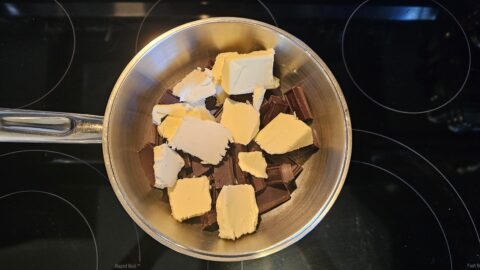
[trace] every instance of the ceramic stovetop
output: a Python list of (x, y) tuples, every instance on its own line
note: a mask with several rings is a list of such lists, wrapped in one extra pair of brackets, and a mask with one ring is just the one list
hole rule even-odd
[(480, 221), (480, 132), (480, 58), (480, 5), (474, 1), (263, 1), (257, 0), (225, 1), (183, 1), (164, 0), (155, 2), (93, 1), (60, 2), (56, 1), (0, 2), (0, 107), (102, 114), (111, 90), (122, 69), (141, 47), (160, 33), (188, 21), (216, 16), (237, 16), (257, 19), (283, 28), (306, 42), (327, 63), (343, 89), (350, 111), (354, 130), (352, 164), (344, 187), (335, 205), (317, 228), (296, 244), (276, 254), (257, 260), (234, 263), (207, 262), (181, 255), (157, 243), (132, 222), (117, 200), (107, 180), (99, 145), (63, 145), (0, 143), (1, 176), (0, 201), (1, 223), (0, 266), (7, 269), (350, 269), (480, 269), (480, 239), (477, 227)]

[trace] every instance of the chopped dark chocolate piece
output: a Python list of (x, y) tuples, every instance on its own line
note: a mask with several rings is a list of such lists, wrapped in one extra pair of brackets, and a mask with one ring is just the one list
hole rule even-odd
[(212, 177), (214, 180), (214, 185), (216, 189), (220, 189), (221, 188), (225, 185), (232, 185), (236, 184), (236, 181), (234, 173), (234, 161), (232, 156), (228, 155), (221, 161), (219, 165), (214, 166), (213, 170)]
[(205, 68), (212, 70), (213, 67), (215, 63), (215, 60), (214, 59), (210, 59), (205, 66)]
[(290, 194), (297, 188), (296, 183), (295, 181), (291, 181), (290, 183), (284, 185), (288, 190), (290, 193)]
[(283, 95), (281, 90), (279, 86), (278, 88), (272, 89), (270, 89), (266, 91), (264, 97), (266, 101), (270, 96), (274, 95), (277, 96), (281, 96)]
[(207, 164), (202, 164), (200, 160), (196, 157), (191, 157), (191, 162), (192, 174), (196, 177), (198, 177), (207, 174), (211, 169), (213, 167)]
[(254, 141), (253, 141), (249, 143), (248, 146), (248, 151), (251, 152), (258, 151), (262, 151), (261, 147)]
[(211, 198), (212, 200), (212, 204), (213, 206), (216, 205), (216, 201), (220, 192), (220, 190), (215, 188), (215, 186), (212, 186), (210, 189)]
[(205, 214), (201, 216), (201, 224), (202, 230), (213, 231), (219, 230), (218, 229), (217, 216), (216, 211), (215, 209), (211, 209), (210, 211)]
[(148, 118), (147, 123), (144, 134), (144, 139), (142, 140), (146, 143), (157, 145), (157, 141), (159, 136), (156, 125), (152, 124), (152, 119), (151, 114)]
[(216, 104), (217, 102), (217, 98), (214, 96), (209, 96), (211, 97), (207, 97), (205, 101), (205, 105), (207, 110), (213, 110), (217, 108)]
[(245, 145), (234, 143), (233, 142), (231, 151), (233, 156), (234, 162), (234, 171), (236, 179), (238, 184), (250, 184), (249, 177), (250, 179), (249, 174), (241, 170), (240, 165), (239, 167), (238, 153), (241, 152), (246, 152), (249, 150), (248, 149)]
[(298, 118), (303, 121), (311, 120), (313, 119), (313, 115), (308, 104), (307, 100), (305, 96), (304, 90), (302, 86), (296, 86), (284, 93), (284, 95), (289, 105), (291, 110), (295, 113)]
[(178, 151), (179, 155), (183, 158), (185, 166), (184, 164), (184, 166), (181, 170), (178, 175), (179, 179), (183, 178), (192, 177), (192, 170), (191, 157), (189, 154), (182, 151)]
[(187, 219), (183, 221), (182, 222), (182, 223), (187, 224), (202, 224), (202, 217), (204, 216), (195, 216), (197, 217), (192, 217)]
[(256, 194), (256, 199), (260, 214), (264, 213), (274, 208), (290, 199), (290, 193), (287, 188), (283, 185), (277, 185), (273, 186), (267, 186), (263, 191)]
[(155, 135), (156, 133), (155, 140), (155, 145), (160, 145), (166, 142), (166, 139), (160, 136), (157, 131), (157, 129), (155, 126)]
[(299, 164), (293, 160), (292, 161), (292, 165), (291, 163), (292, 169), (292, 173), (293, 171), (294, 178), (298, 177), (299, 174), (303, 171), (303, 167)]
[(267, 171), (268, 179), (266, 180), (267, 184), (288, 183), (295, 179), (303, 170), (302, 166), (293, 159), (288, 156), (284, 155), (268, 155), (267, 158), (269, 164), (267, 167)]
[(269, 97), (268, 102), (264, 103), (261, 107), (260, 109), (261, 119), (261, 127), (265, 126), (279, 114), (281, 113), (285, 113), (287, 112), (289, 108), (288, 103), (278, 96), (273, 95)]
[(222, 106), (218, 108), (213, 114), (215, 118), (218, 121), (216, 122), (220, 122), (221, 117), (223, 110), (223, 106)]
[(153, 167), (154, 163), (154, 150), (153, 152), (154, 145), (152, 144), (147, 144), (138, 152), (143, 171), (148, 180), (150, 185), (153, 187), (153, 186), (155, 182), (155, 176)]
[(246, 103), (244, 102), (249, 101), (251, 104), (253, 101), (253, 95), (251, 94), (242, 94), (240, 95), (231, 95), (228, 97), (232, 100), (239, 102), (241, 102)]
[(256, 194), (257, 193), (263, 191), (266, 187), (265, 179), (252, 176), (251, 181), (254, 188)]
[(166, 90), (162, 95), (157, 103), (160, 104), (171, 104), (178, 103), (180, 102), (179, 98), (174, 95), (173, 94), (171, 90)]
[(185, 165), (184, 165), (183, 169), (191, 169), (192, 165), (191, 156), (189, 154), (182, 151), (178, 151), (178, 152), (180, 155), (184, 160)]
[(241, 152), (248, 152), (248, 150), (247, 146), (241, 144), (235, 143), (233, 143), (231, 148), (232, 150), (232, 154), (234, 157), (236, 162), (237, 160), (238, 162), (238, 153)]
[(271, 165), (267, 166), (267, 167), (266, 171), (268, 176), (267, 181), (268, 184), (287, 183), (291, 182), (295, 177), (292, 167), (290, 163), (283, 163), (281, 164)]
[(234, 171), (236, 179), (238, 184), (250, 184), (250, 182), (249, 178), (250, 178), (248, 173), (242, 171), (237, 162), (235, 165), (235, 169)]
[(310, 145), (310, 146), (298, 149), (289, 153), (288, 152), (288, 157), (292, 160), (296, 162), (298, 164), (302, 165), (314, 154), (318, 151), (318, 148), (313, 145)]

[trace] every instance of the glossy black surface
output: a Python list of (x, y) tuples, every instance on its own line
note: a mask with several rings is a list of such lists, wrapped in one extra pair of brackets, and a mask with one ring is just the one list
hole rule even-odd
[(349, 106), (353, 125), (353, 159), (346, 183), (335, 205), (318, 227), (298, 243), (266, 258), (240, 263), (206, 262), (181, 255), (159, 244), (134, 225), (116, 199), (105, 175), (101, 147), (95, 145), (0, 144), (1, 179), (0, 200), (1, 223), (0, 264), (2, 269), (474, 269), (480, 268), (480, 241), (476, 227), (480, 222), (479, 180), (480, 176), (480, 94), (479, 28), (480, 6), (476, 1), (255, 1), (167, 1), (154, 2), (78, 1), (74, 3), (47, 1), (0, 2), (0, 107), (103, 114), (110, 91), (123, 68), (139, 49), (155, 36), (179, 24), (208, 16), (238, 16), (257, 19), (277, 25), (305, 41), (329, 66), (342, 88)]

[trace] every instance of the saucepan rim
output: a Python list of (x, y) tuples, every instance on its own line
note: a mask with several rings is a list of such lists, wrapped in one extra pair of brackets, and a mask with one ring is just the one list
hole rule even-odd
[[(303, 42), (287, 32), (269, 24), (250, 19), (234, 17), (216, 17), (212, 18), (195, 21), (178, 26), (162, 34), (153, 40), (140, 51), (136, 55), (127, 65), (119, 77), (113, 89), (106, 108), (103, 126), (102, 145), (106, 168), (110, 182), (115, 193), (124, 208), (132, 219), (147, 233), (162, 244), (180, 253), (201, 259), (217, 261), (236, 261), (253, 259), (266, 256), (288, 247), (302, 238), (309, 232), (321, 221), (332, 206), (339, 194), (346, 178), (351, 156), (352, 138), (351, 123), (347, 105), (339, 85), (335, 78), (327, 66), (316, 53)], [(181, 245), (173, 240), (163, 235), (148, 224), (148, 222), (141, 217), (131, 205), (118, 184), (116, 176), (112, 166), (111, 155), (110, 135), (109, 131), (111, 111), (115, 104), (118, 92), (134, 67), (145, 55), (159, 43), (178, 33), (187, 29), (201, 25), (215, 23), (226, 23), (224, 22), (255, 25), (259, 27), (264, 27), (276, 32), (297, 44), (301, 48), (312, 58), (319, 68), (323, 69), (326, 74), (329, 81), (335, 91), (337, 98), (342, 107), (344, 116), (345, 138), (344, 152), (345, 158), (342, 165), (341, 174), (337, 179), (335, 187), (331, 192), (327, 201), (311, 220), (295, 233), (288, 238), (282, 241), (263, 249), (252, 252), (236, 254), (214, 253), (188, 247)]]

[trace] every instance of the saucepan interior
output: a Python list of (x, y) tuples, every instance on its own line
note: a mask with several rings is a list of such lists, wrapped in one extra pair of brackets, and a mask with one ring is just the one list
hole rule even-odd
[[(106, 111), (103, 141), (104, 155), (111, 184), (124, 208), (140, 227), (161, 243), (182, 253), (204, 259), (230, 261), (249, 259), (268, 255), (293, 243), (305, 235), (323, 218), (335, 200), (343, 184), (348, 166), (351, 148), (351, 131), (347, 107), (338, 84), (324, 63), (303, 43), (286, 32), (267, 24), (241, 18), (214, 18), (190, 23), (176, 28), (153, 40), (132, 60), (120, 77), (114, 89)], [(254, 234), (245, 236), (236, 241), (220, 240), (216, 233), (200, 231), (199, 225), (178, 223), (170, 215), (170, 208), (161, 190), (151, 188), (141, 168), (137, 152), (151, 137), (151, 110), (163, 91), (171, 87), (195, 67), (201, 66), (221, 52), (228, 51), (248, 52), (271, 47), (275, 49), (275, 75), (280, 78), (283, 92), (296, 84), (303, 84), (315, 118), (310, 126), (317, 131), (321, 147), (304, 165), (304, 170), (297, 180), (297, 188), (288, 202), (262, 216), (260, 225)]]

